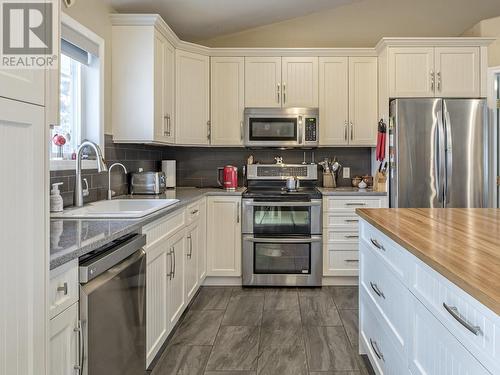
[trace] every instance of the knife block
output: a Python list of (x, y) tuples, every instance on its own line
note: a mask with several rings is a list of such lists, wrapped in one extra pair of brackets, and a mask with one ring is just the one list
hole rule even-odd
[(331, 173), (323, 173), (323, 187), (326, 188), (334, 188), (336, 187), (336, 183)]
[(383, 173), (377, 171), (374, 177), (373, 182), (373, 191), (380, 192), (387, 192), (387, 175)]

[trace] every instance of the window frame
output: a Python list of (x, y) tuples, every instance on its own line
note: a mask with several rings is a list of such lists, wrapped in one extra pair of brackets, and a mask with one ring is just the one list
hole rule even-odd
[[(86, 138), (98, 144), (103, 152), (103, 156), (105, 156), (105, 143), (104, 126), (105, 116), (104, 112), (105, 58), (105, 43), (104, 39), (71, 17), (65, 13), (61, 13), (61, 24), (62, 24), (80, 34), (94, 43), (99, 46), (99, 93), (97, 121), (98, 125), (97, 129), (88, 129), (82, 126), (81, 130), (82, 134), (82, 139)], [(50, 171), (63, 170), (71, 170), (76, 168), (76, 160), (54, 160), (50, 159)], [(83, 160), (82, 165), (82, 169), (97, 169), (97, 162), (94, 160)], [(87, 106), (85, 102), (86, 98), (82, 96), (82, 109)], [(60, 80), (60, 69), (58, 73)], [(82, 82), (82, 85), (87, 85)], [(81, 117), (84, 119), (85, 115)]]

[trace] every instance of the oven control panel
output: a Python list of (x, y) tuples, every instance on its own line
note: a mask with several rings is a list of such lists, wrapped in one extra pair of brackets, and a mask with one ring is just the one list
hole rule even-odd
[(313, 117), (309, 118), (305, 118), (305, 142), (315, 142), (318, 140), (317, 127), (317, 118)]

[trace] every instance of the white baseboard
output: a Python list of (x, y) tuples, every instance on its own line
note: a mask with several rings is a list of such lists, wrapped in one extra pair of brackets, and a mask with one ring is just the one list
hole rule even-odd
[(358, 277), (356, 276), (346, 276), (342, 277), (338, 276), (335, 276), (331, 277), (323, 277), (322, 281), (322, 285), (325, 286), (357, 286), (358, 284)]
[(207, 276), (203, 284), (205, 286), (241, 286), (242, 284), (242, 278), (240, 277), (211, 277)]

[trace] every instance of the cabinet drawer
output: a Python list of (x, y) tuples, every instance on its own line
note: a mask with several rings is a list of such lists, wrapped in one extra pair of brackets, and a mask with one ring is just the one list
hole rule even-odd
[(180, 229), (184, 227), (186, 223), (185, 216), (185, 211), (182, 209), (172, 213), (153, 222), (143, 227), (142, 233), (146, 235), (146, 244), (145, 249), (147, 249), (160, 240), (164, 238), (168, 237), (176, 232)]
[(324, 212), (323, 219), (323, 225), (325, 228), (329, 228), (341, 230), (357, 231), (359, 223), (359, 217), (354, 213), (348, 215), (344, 214), (340, 214), (335, 212)]
[(363, 220), (360, 223), (360, 243), (362, 242), (377, 255), (396, 276), (402, 281), (404, 285), (408, 285), (408, 261), (410, 254), (389, 238), (378, 230)]
[(493, 373), (500, 373), (500, 317), (445, 278), (415, 257), (411, 256), (412, 264), (410, 275), (410, 290), (420, 301), (442, 324), (468, 350), (485, 366)]
[(78, 262), (77, 258), (72, 261), (50, 271), (49, 292), (49, 312), (50, 318), (52, 318), (60, 313), (79, 300)]
[(351, 244), (357, 244), (359, 240), (359, 232), (355, 230), (349, 231), (338, 231), (330, 228), (324, 230), (323, 235), (325, 239), (328, 243)]
[(363, 243), (360, 246), (359, 254), (360, 258), (360, 285), (369, 297), (369, 301), (378, 312), (381, 319), (385, 323), (384, 328), (387, 334), (391, 336), (394, 342), (402, 353), (406, 353), (408, 344), (408, 313), (407, 309), (409, 301), (410, 292), (393, 274), (376, 254)]
[[(411, 317), (411, 333), (412, 339), (409, 343), (409, 366), (413, 375), (445, 374), (450, 375), (489, 375), (489, 373), (471, 353), (469, 353), (451, 333), (428, 311), (425, 306), (412, 296), (410, 308), (412, 312)], [(493, 371), (493, 374), (498, 374), (498, 371)]]
[(188, 225), (192, 223), (200, 218), (201, 211), (201, 207), (203, 200), (200, 200), (190, 205), (186, 208), (186, 224)]
[(395, 347), (384, 330), (379, 320), (376, 312), (372, 307), (369, 298), (363, 290), (360, 290), (361, 299), (360, 302), (360, 338), (364, 347), (377, 374), (392, 375), (399, 375), (408, 373), (406, 357)]
[(332, 210), (340, 210), (338, 209), (346, 210), (354, 212), (355, 209), (360, 208), (379, 208), (383, 207), (384, 203), (384, 199), (377, 197), (339, 197), (334, 198), (325, 198), (325, 210), (329, 211)]
[(325, 270), (325, 274), (332, 276), (358, 276), (359, 260), (359, 255), (358, 251), (327, 251), (328, 257), (326, 266), (329, 267)]

